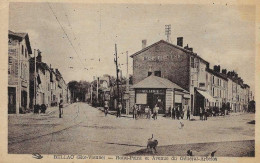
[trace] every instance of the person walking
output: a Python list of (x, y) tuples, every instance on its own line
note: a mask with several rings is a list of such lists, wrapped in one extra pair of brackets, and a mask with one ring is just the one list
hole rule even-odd
[(189, 119), (190, 121), (190, 110), (188, 105), (187, 107), (187, 121)]
[(106, 117), (107, 116), (109, 108), (108, 105), (108, 101), (105, 101), (104, 108), (104, 112)]
[(63, 99), (61, 97), (59, 105), (59, 118), (62, 118), (63, 112)]

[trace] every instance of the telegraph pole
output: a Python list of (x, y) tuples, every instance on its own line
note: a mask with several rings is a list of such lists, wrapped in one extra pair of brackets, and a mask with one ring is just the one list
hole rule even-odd
[(117, 46), (115, 43), (115, 57), (114, 61), (116, 65), (116, 72), (117, 80), (116, 78), (117, 88), (117, 93), (118, 97), (117, 104), (118, 106), (119, 98), (119, 85), (118, 72), (119, 72), (118, 67), (118, 63), (117, 50)]
[(127, 96), (126, 105), (126, 113), (128, 116), (130, 107), (129, 104), (130, 106), (129, 99), (130, 98), (129, 91), (129, 80), (128, 65), (128, 51), (126, 51), (127, 66), (126, 82), (126, 92)]
[(36, 73), (36, 49), (34, 49), (34, 105), (36, 105), (36, 91), (37, 93), (36, 88), (36, 78), (37, 80)]
[(99, 85), (98, 87), (99, 83), (99, 77), (97, 77), (97, 104), (99, 104), (98, 99), (98, 93)]

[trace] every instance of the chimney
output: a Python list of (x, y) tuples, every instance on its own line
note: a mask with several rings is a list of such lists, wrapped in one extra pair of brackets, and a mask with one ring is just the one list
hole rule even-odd
[(183, 47), (183, 37), (177, 37), (177, 45)]
[(39, 49), (37, 50), (38, 54), (36, 58), (36, 59), (38, 62), (42, 62), (42, 60), (41, 51)]
[(142, 40), (142, 49), (146, 48), (147, 40)]
[(227, 74), (227, 70), (226, 69), (222, 69), (222, 73), (225, 74)]
[(193, 48), (188, 46), (188, 43), (187, 46), (184, 47), (184, 49), (188, 50), (192, 52), (193, 52)]
[(214, 65), (214, 69), (212, 69), (216, 72), (220, 72), (220, 65)]

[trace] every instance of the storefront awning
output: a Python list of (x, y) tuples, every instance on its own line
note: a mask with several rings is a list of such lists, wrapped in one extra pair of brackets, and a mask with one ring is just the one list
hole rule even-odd
[(182, 88), (176, 84), (167, 79), (151, 75), (152, 76), (150, 76), (139, 82), (131, 87), (132, 88), (137, 89), (135, 88), (144, 89), (149, 89), (147, 88), (154, 89), (169, 89), (167, 88), (179, 90), (181, 92), (185, 92), (189, 93)]
[(205, 91), (197, 90), (199, 93), (211, 102), (216, 102), (216, 99), (214, 98), (206, 92)]

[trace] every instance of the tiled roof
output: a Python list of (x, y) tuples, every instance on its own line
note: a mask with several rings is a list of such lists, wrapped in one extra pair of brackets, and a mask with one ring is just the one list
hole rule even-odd
[(20, 42), (22, 39), (25, 39), (26, 44), (28, 48), (28, 53), (31, 54), (32, 54), (32, 51), (29, 38), (28, 33), (17, 33), (10, 30), (8, 30), (8, 34), (9, 36), (13, 36), (17, 38), (19, 38)]
[(132, 88), (166, 88), (164, 89), (170, 88), (174, 88), (182, 91), (186, 91), (185, 90), (176, 84), (167, 79), (151, 75), (152, 76), (150, 76), (139, 82), (138, 83), (133, 85)]
[(223, 74), (215, 71), (211, 69), (207, 68), (206, 71), (210, 72), (208, 73), (212, 73), (212, 74), (217, 76), (225, 80), (228, 80), (226, 75)]
[(132, 57), (132, 58), (137, 55), (151, 48), (152, 47), (161, 43), (164, 43), (180, 50), (182, 50), (182, 51), (187, 53), (188, 54), (193, 55), (193, 56), (198, 58), (207, 63), (208, 65), (208, 62), (199, 56), (195, 53), (186, 49), (183, 48), (183, 47), (169, 43), (169, 42), (162, 40), (161, 40), (157, 42), (137, 52), (131, 55), (130, 57)]

